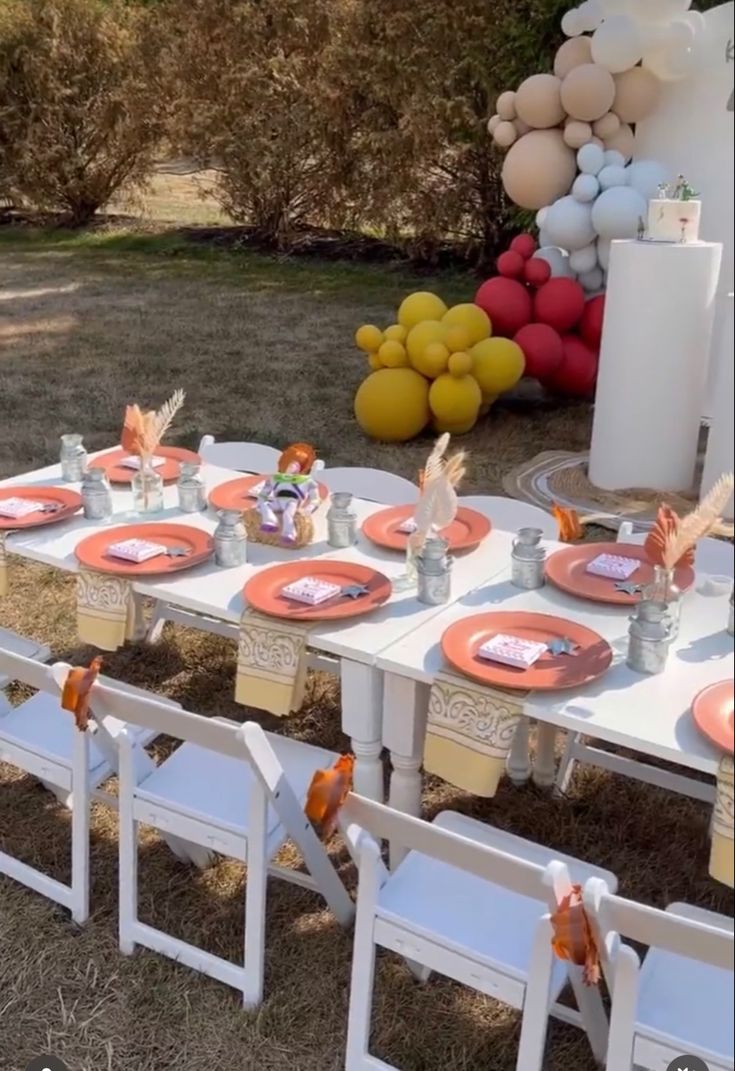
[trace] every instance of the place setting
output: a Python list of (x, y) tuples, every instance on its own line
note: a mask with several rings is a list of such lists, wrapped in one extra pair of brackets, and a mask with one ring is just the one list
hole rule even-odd
[(77, 513), (82, 508), (82, 496), (75, 491), (59, 487), (36, 485), (29, 486), (14, 486), (4, 491), (0, 491), (0, 530), (16, 530), (52, 524), (66, 519)]
[(213, 537), (205, 531), (188, 525), (160, 523), (142, 523), (112, 527), (95, 533), (81, 540), (75, 548), (75, 555), (82, 566), (100, 572), (133, 577), (152, 576), (189, 569), (207, 560), (214, 552), (215, 546)]
[[(557, 551), (547, 557), (545, 573), (547, 580), (562, 591), (590, 601), (625, 606), (635, 605), (646, 588), (654, 583), (656, 565), (650, 558), (645, 545), (611, 542), (573, 545)], [(674, 582), (681, 592), (689, 590), (694, 584), (695, 574), (691, 565), (682, 563), (674, 568)]]
[[(417, 526), (414, 516), (416, 508), (413, 504), (390, 507), (373, 513), (363, 522), (361, 530), (364, 536), (374, 544), (382, 548), (405, 552), (408, 546), (409, 537), (416, 532)], [(484, 514), (466, 507), (458, 506), (454, 519), (447, 525), (437, 530), (431, 530), (433, 535), (446, 541), (449, 550), (453, 552), (467, 551), (476, 548), (487, 536), (491, 530), (491, 522)]]
[(363, 616), (383, 605), (393, 593), (390, 579), (378, 571), (362, 564), (329, 560), (317, 561), (300, 561), (277, 564), (261, 570), (247, 582), (243, 589), (243, 597), (250, 608), (268, 616), (295, 621), (327, 621)]

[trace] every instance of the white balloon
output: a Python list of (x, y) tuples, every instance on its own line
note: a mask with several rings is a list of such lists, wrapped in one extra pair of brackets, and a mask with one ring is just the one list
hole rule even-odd
[(569, 257), (569, 264), (571, 268), (575, 273), (580, 274), (591, 271), (597, 267), (597, 251), (596, 244), (593, 243), (583, 248), (572, 252)]
[(583, 20), (579, 16), (578, 12), (575, 8), (565, 13), (561, 20), (561, 28), (566, 37), (574, 37), (578, 36), (584, 32)]
[(645, 221), (647, 214), (647, 201), (635, 190), (628, 186), (616, 186), (602, 192), (592, 207), (591, 213), (593, 226), (601, 238), (613, 239), (636, 238), (641, 218)]
[(608, 17), (615, 14), (630, 13), (639, 0), (599, 0), (605, 17)]
[(599, 146), (591, 143), (582, 147), (577, 154), (577, 163), (580, 171), (586, 174), (595, 175), (602, 169), (605, 164), (605, 151)]
[(621, 73), (636, 65), (641, 59), (645, 43), (642, 33), (635, 21), (628, 15), (623, 14), (609, 16), (593, 34), (591, 48), (593, 61), (613, 73)]
[(572, 187), (572, 196), (578, 201), (585, 203), (591, 202), (596, 198), (600, 191), (600, 185), (598, 180), (594, 175), (582, 173), (578, 176)]
[(574, 274), (569, 265), (569, 259), (567, 254), (562, 249), (552, 246), (544, 246), (538, 250), (532, 255), (536, 258), (544, 260), (550, 265), (552, 277), (573, 277)]
[(609, 264), (611, 241), (612, 240), (600, 238), (597, 242), (597, 256), (599, 265), (603, 271), (607, 271)]
[(623, 186), (627, 184), (627, 176), (625, 167), (616, 165), (607, 165), (602, 169), (597, 177), (601, 188), (603, 190), (618, 186)]
[(669, 46), (644, 53), (642, 66), (664, 82), (674, 82), (682, 80), (692, 73), (696, 62), (694, 48), (685, 46)]
[(637, 0), (635, 7), (636, 18), (642, 22), (647, 22), (657, 24), (666, 24), (683, 15), (688, 11), (691, 5), (691, 0)]
[(544, 221), (548, 212), (548, 205), (538, 210), (535, 217), (535, 221), (536, 225), (540, 228), (544, 226)]
[(540, 248), (547, 247), (551, 247), (551, 242), (549, 237), (542, 227), (539, 231), (538, 240), (538, 244)]
[(624, 167), (626, 162), (624, 155), (620, 152), (616, 150), (605, 150), (605, 166), (615, 166)]
[(550, 237), (552, 244), (570, 252), (583, 248), (595, 240), (595, 229), (592, 224), (591, 207), (578, 201), (572, 196), (568, 195), (554, 202), (550, 207), (544, 222), (544, 230)]
[(603, 7), (599, 0), (585, 0), (577, 9), (578, 20), (584, 31), (589, 32), (596, 30), (603, 20), (604, 16)]
[(648, 201), (655, 197), (659, 185), (670, 180), (670, 169), (658, 161), (640, 160), (632, 163), (627, 167), (628, 185), (638, 192)]
[(578, 280), (586, 292), (590, 293), (600, 290), (603, 284), (604, 277), (602, 271), (599, 267), (595, 266), (587, 272), (579, 273)]

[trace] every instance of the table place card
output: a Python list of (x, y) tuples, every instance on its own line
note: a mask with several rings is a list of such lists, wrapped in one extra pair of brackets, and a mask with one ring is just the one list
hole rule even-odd
[(114, 557), (133, 562), (137, 564), (167, 553), (166, 545), (156, 544), (145, 540), (133, 538), (112, 544), (107, 549), (107, 553)]
[(416, 531), (417, 527), (416, 521), (412, 516), (404, 521), (398, 526), (397, 531), (406, 534), (412, 534)]
[(586, 572), (595, 575), (616, 580), (627, 580), (640, 566), (639, 560), (623, 556), (603, 553), (591, 560), (586, 567)]
[(282, 589), (281, 594), (286, 598), (311, 605), (318, 605), (340, 594), (341, 589), (338, 585), (307, 576), (290, 583)]
[(546, 644), (539, 642), (525, 640), (519, 637), (505, 634), (498, 634), (479, 647), (478, 654), (481, 658), (522, 669), (530, 668), (548, 649)]
[(0, 516), (16, 519), (21, 518), (44, 509), (46, 503), (34, 500), (15, 497), (12, 497), (0, 500)]
[[(139, 470), (141, 465), (141, 458), (135, 455), (126, 455), (119, 462), (121, 466), (136, 470)], [(151, 459), (150, 463), (153, 468), (157, 468), (165, 465), (167, 459), (155, 456)]]

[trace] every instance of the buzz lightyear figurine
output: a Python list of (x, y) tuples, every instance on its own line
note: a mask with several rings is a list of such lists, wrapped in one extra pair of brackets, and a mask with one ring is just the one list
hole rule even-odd
[(279, 457), (278, 472), (268, 479), (258, 497), (257, 507), (261, 522), (261, 531), (269, 533), (280, 532), (283, 543), (292, 544), (297, 541), (296, 516), (298, 512), (311, 512), (320, 504), (319, 488), (314, 475), (324, 464), (317, 461), (314, 449), (309, 444), (297, 443), (288, 447)]

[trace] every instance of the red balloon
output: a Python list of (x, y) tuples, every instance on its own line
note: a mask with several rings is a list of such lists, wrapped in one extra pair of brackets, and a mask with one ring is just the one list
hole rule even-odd
[(590, 397), (593, 392), (597, 376), (598, 360), (596, 353), (581, 339), (577, 335), (567, 334), (562, 337), (563, 359), (556, 371), (544, 382), (544, 386), (555, 392), (575, 397)]
[(488, 280), (480, 286), (474, 299), (476, 304), (485, 311), (490, 318), (494, 335), (512, 338), (520, 329), (532, 320), (532, 302), (530, 294), (523, 284), (515, 280), (499, 276)]
[(525, 260), (531, 258), (536, 251), (537, 247), (537, 243), (531, 234), (525, 233), (515, 237), (511, 242), (509, 248), (511, 251), (516, 252)]
[(497, 260), (497, 269), (501, 276), (518, 279), (522, 277), (525, 263), (524, 258), (518, 253), (510, 250), (501, 254)]
[(584, 311), (585, 303), (585, 294), (581, 284), (567, 277), (556, 277), (551, 279), (536, 292), (534, 303), (534, 319), (553, 327), (561, 333), (570, 331), (579, 321)]
[(579, 324), (579, 331), (582, 338), (593, 350), (599, 351), (602, 336), (605, 301), (605, 294), (600, 294), (588, 300)]
[(542, 286), (551, 279), (551, 267), (547, 260), (539, 258), (532, 258), (524, 261), (524, 281), (536, 289)]
[(530, 323), (520, 329), (512, 339), (522, 348), (526, 360), (525, 375), (543, 381), (551, 377), (560, 366), (564, 356), (564, 350), (561, 336), (551, 327), (545, 324)]

